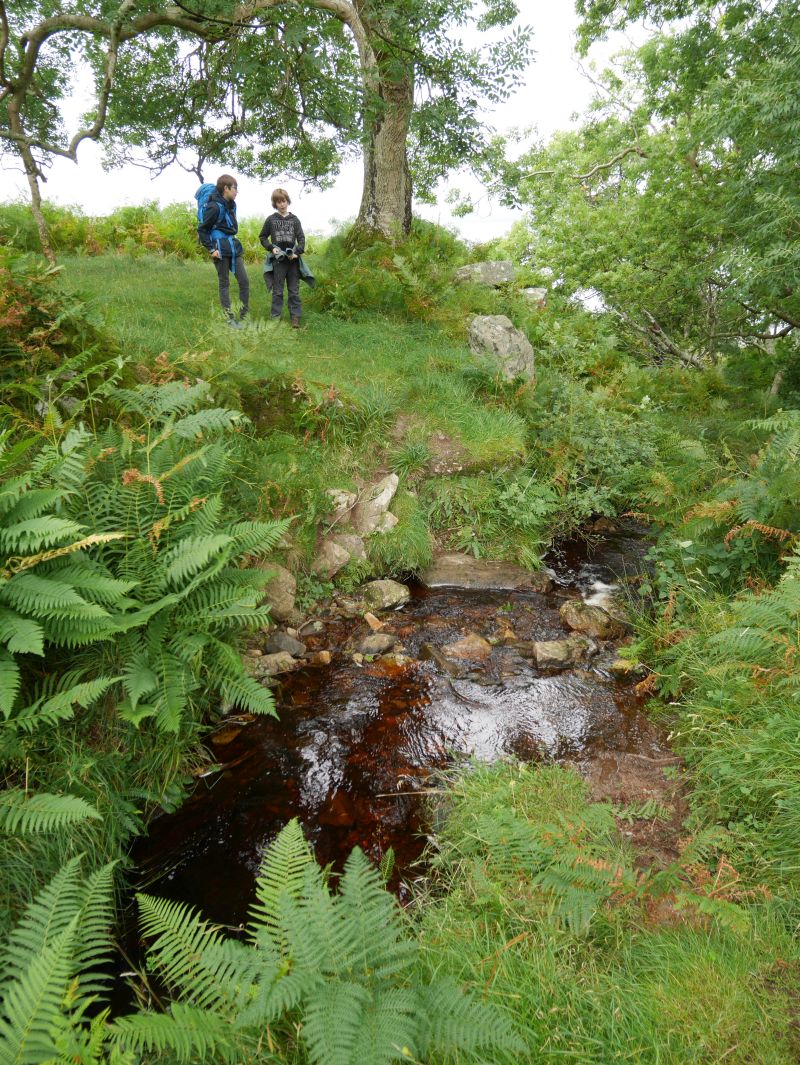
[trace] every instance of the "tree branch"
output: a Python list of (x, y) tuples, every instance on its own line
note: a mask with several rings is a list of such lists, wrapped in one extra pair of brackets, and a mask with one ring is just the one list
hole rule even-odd
[[(637, 145), (628, 147), (606, 162), (597, 164), (584, 174), (575, 173), (567, 175), (571, 179), (583, 182), (587, 181), (603, 170), (610, 169), (630, 154), (635, 154), (643, 158), (647, 158), (647, 153)], [(554, 169), (548, 169), (526, 173), (521, 176), (528, 178), (557, 175), (558, 171)]]
[(619, 153), (609, 161), (604, 163), (598, 164), (592, 168), (587, 173), (572, 175), (577, 180), (586, 181), (602, 170), (606, 170), (611, 168), (627, 156), (631, 154), (635, 154), (646, 159), (647, 153), (638, 146), (630, 146)]
[(8, 84), (5, 72), (5, 54), (9, 45), (10, 34), (6, 8), (4, 0), (0, 0), (0, 84), (7, 86)]

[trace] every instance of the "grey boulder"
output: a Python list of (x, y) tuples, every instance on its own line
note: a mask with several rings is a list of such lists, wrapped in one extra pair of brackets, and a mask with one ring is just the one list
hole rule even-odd
[(519, 376), (532, 377), (535, 371), (534, 350), (526, 335), (505, 315), (491, 315), (474, 317), (469, 327), (468, 338), (470, 349), (474, 354), (490, 358), (498, 367), (505, 379), (510, 381)]

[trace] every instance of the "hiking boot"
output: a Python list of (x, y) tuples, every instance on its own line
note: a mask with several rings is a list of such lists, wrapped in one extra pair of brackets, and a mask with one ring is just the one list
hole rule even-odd
[(300, 316), (291, 316), (291, 327), (294, 329), (299, 329), (301, 325)]
[(237, 329), (240, 328), (240, 322), (234, 318), (228, 318), (228, 323), (229, 327)]

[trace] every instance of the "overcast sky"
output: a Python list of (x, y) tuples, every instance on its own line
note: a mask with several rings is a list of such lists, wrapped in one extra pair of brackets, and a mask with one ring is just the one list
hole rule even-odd
[[(502, 107), (486, 115), (488, 124), (502, 131), (514, 127), (535, 126), (544, 137), (569, 126), (573, 115), (586, 107), (593, 92), (591, 83), (582, 75), (573, 50), (576, 18), (571, 0), (554, 0), (548, 5), (522, 0), (523, 20), (534, 26), (534, 60), (522, 77), (520, 91)], [(102, 170), (100, 146), (86, 141), (80, 146), (78, 164), (56, 159), (43, 190), (45, 198), (62, 205), (76, 205), (89, 214), (105, 214), (119, 206), (155, 200), (164, 205), (181, 201), (193, 203), (196, 177), (175, 166), (153, 180), (145, 169), (129, 165), (109, 172)], [(263, 216), (270, 212), (269, 193), (276, 184), (289, 188), (293, 209), (300, 218), (307, 232), (328, 233), (335, 223), (354, 218), (358, 210), (361, 190), (361, 163), (346, 165), (333, 188), (324, 192), (301, 186), (278, 173), (267, 183), (240, 176), (238, 201), (240, 217)], [(469, 240), (484, 241), (503, 234), (520, 215), (482, 197), (473, 215), (454, 219), (444, 199), (448, 186), (441, 188), (438, 206), (414, 205), (417, 215), (455, 228)], [(7, 158), (3, 174), (4, 199), (19, 197), (27, 201), (27, 183)], [(482, 192), (477, 183), (460, 175), (453, 178), (452, 184), (478, 198)], [(609, 55), (609, 46), (602, 46), (602, 57)]]

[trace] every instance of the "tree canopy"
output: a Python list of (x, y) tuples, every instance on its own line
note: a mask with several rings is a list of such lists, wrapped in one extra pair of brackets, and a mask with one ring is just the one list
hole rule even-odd
[(646, 41), (600, 78), (598, 95), (587, 118), (577, 131), (558, 134), (549, 145), (533, 148), (505, 172), (505, 194), (528, 208), (527, 220), (515, 236), (522, 253), (552, 268), (567, 290), (594, 289), (634, 337), (650, 351), (689, 362), (717, 354), (745, 340), (769, 341), (790, 335), (800, 324), (800, 199), (796, 179), (800, 157), (800, 22), (795, 3), (629, 3), (584, 2), (577, 4), (584, 17), (580, 35), (584, 47), (607, 31), (645, 17), (657, 25)]
[[(178, 160), (199, 173), (211, 161), (257, 176), (287, 172), (322, 185), (333, 176), (344, 158), (360, 151), (364, 157), (364, 192), (359, 220), (363, 227), (387, 234), (410, 224), (412, 177), (423, 198), (448, 169), (478, 158), (488, 138), (480, 108), (508, 96), (529, 55), (530, 31), (521, 27), (473, 46), (462, 41), (463, 30), (494, 31), (510, 27), (518, 13), (514, 0), (300, 0), (260, 0), (244, 5), (225, 0), (199, 0), (192, 6), (125, 0), (80, 0), (67, 15), (49, 0), (26, 5), (17, 0), (0, 0), (3, 34), (0, 43), (0, 139), (19, 156), (29, 180), (35, 210), (38, 205), (38, 183), (54, 154), (75, 159), (81, 141), (108, 133), (108, 160), (112, 163), (143, 156), (157, 170)], [(61, 108), (78, 72), (88, 64), (93, 74), (96, 100), (83, 129), (70, 136), (62, 125)]]

